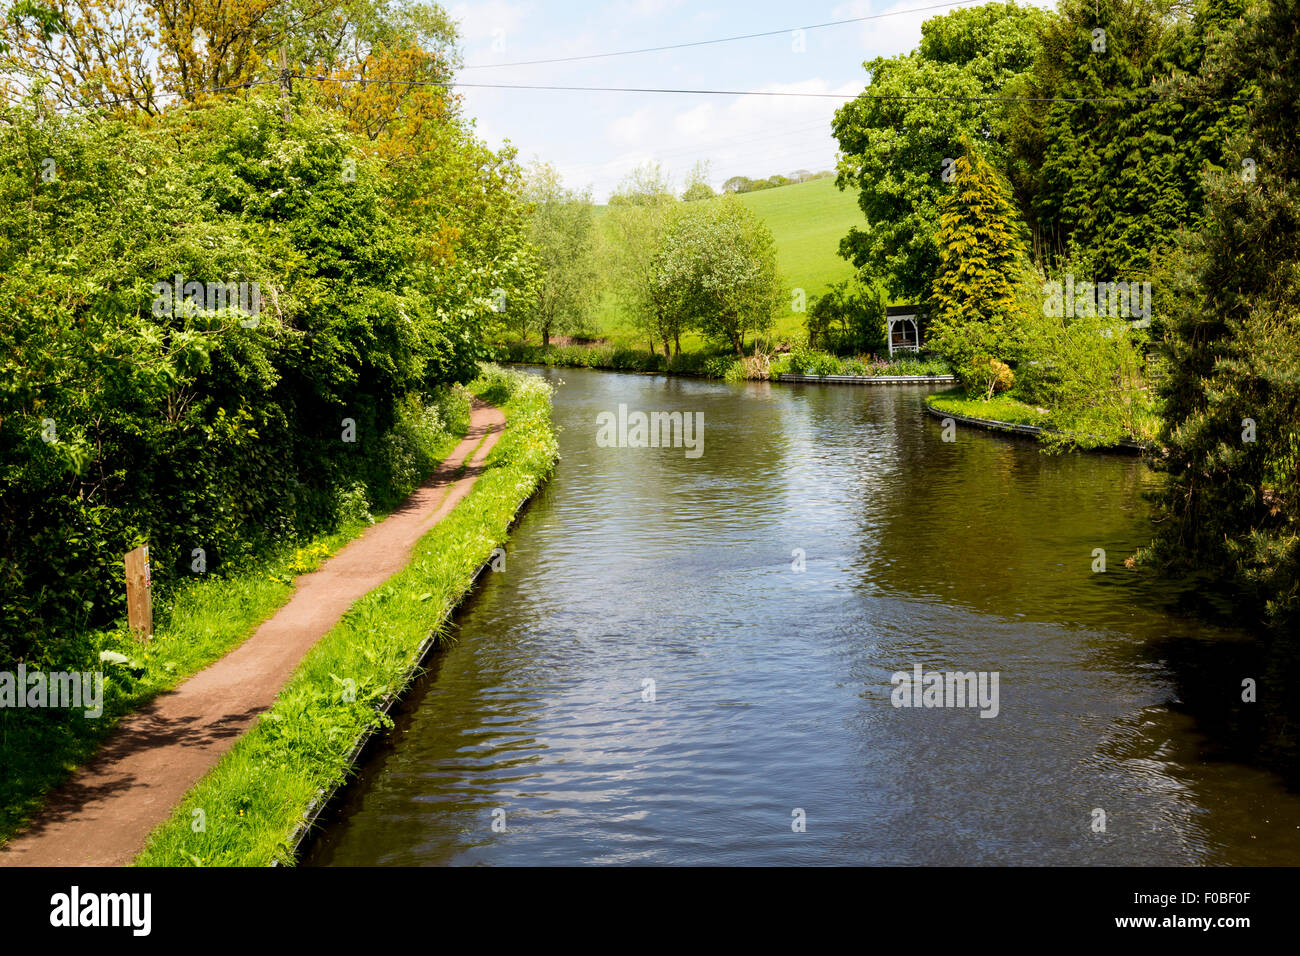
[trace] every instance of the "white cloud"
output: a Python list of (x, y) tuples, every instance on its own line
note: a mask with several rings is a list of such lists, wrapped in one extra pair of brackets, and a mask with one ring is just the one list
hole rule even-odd
[(519, 33), (532, 5), (511, 3), (506, 0), (488, 0), (471, 4), (461, 3), (451, 7), (449, 11), (451, 17), (458, 22), (461, 39), (467, 46), (485, 43), (490, 44), (500, 31), (508, 39), (510, 35)]

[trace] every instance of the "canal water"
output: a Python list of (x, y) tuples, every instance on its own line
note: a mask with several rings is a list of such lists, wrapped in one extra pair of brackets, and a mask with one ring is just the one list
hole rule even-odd
[[(1109, 455), (1044, 456), (1033, 441), (960, 428), (951, 443), (921, 405), (930, 388), (719, 383), (569, 369), (539, 371), (554, 383), (562, 462), (513, 532), (504, 570), (486, 575), (400, 713), (387, 741), (364, 766), (306, 859), (316, 865), (531, 864), (1300, 864), (1300, 798), (1295, 791), (1293, 663), (1261, 650), (1260, 642), (1190, 611), (1186, 594), (1157, 588), (1123, 563), (1149, 537), (1151, 473), (1138, 459)], [(600, 414), (618, 412), (702, 413), (703, 454), (684, 448), (607, 447), (597, 440)], [(998, 674), (996, 707), (894, 707), (894, 674), (924, 671)], [(1242, 701), (1244, 680), (1256, 680), (1256, 702)]]

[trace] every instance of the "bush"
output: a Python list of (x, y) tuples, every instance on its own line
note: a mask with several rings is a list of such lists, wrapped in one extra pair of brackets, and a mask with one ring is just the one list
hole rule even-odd
[(986, 357), (972, 359), (962, 378), (969, 388), (982, 394), (987, 401), (998, 393), (1007, 391), (1014, 385), (1014, 374), (1007, 364), (999, 360)]
[[(471, 306), (434, 292), (420, 274), (416, 225), (394, 213), (393, 182), (357, 148), (355, 176), (343, 176), (345, 159), (355, 146), (334, 118), (304, 105), (286, 126), (276, 103), (253, 97), (170, 111), (146, 128), (116, 121), (8, 111), (0, 128), (0, 419), (0, 662), (50, 660), (69, 635), (109, 625), (124, 612), (123, 553), (149, 542), (156, 604), (193, 574), (194, 553), (205, 552), (205, 573), (224, 573), (335, 525), (342, 516), (395, 502), (424, 476), (454, 400), (439, 391), (475, 375), (478, 350)], [(262, 301), (257, 321), (204, 300), (176, 310), (174, 290), (161, 291), (177, 275), (209, 287), (257, 282)], [(59, 176), (49, 183), (31, 175), (31, 156), (54, 158)]]
[(884, 350), (887, 346), (884, 298), (878, 289), (864, 287), (855, 277), (831, 285), (828, 291), (813, 302), (806, 316), (809, 346), (837, 354), (872, 353)]

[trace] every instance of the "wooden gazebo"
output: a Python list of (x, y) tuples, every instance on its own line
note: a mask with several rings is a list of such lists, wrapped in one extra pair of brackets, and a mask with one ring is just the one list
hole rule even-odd
[(896, 352), (919, 352), (921, 344), (921, 333), (925, 318), (920, 305), (900, 305), (886, 307), (886, 318), (889, 355), (891, 359)]

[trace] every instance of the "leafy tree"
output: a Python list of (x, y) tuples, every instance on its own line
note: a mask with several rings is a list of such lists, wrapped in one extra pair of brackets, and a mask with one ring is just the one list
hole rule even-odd
[[(387, 505), (408, 491), (431, 464), (418, 442), (427, 397), (474, 375), (490, 301), (482, 290), (510, 278), (497, 253), (523, 247), (507, 193), (515, 176), (511, 161), (460, 139), (461, 162), (433, 153), (408, 169), (422, 186), (445, 183), (456, 226), (429, 243), (420, 206), (377, 157), (367, 155), (338, 114), (301, 102), (286, 125), (274, 92), (257, 90), (251, 96), (170, 109), (149, 124), (62, 115), (43, 106), (7, 110), (0, 125), (0, 394), (0, 658), (55, 659), (82, 628), (111, 621), (121, 608), (120, 556), (143, 539), (150, 541), (156, 585), (164, 591), (189, 570), (192, 548), (204, 548), (209, 572), (240, 564), (258, 551), (334, 525), (344, 492)], [(179, 276), (200, 283), (258, 282), (263, 303), (257, 318), (207, 302), (181, 310), (158, 308), (159, 285)], [(355, 422), (357, 443), (339, 441), (342, 419)]]
[[(1159, 536), (1145, 557), (1180, 575), (1195, 575), (1219, 583), (1264, 612), (1276, 625), (1294, 624), (1300, 612), (1300, 384), (1300, 148), (1295, 135), (1300, 111), (1295, 91), (1300, 80), (1300, 6), (1293, 0), (1277, 0), (1250, 8), (1239, 32), (1229, 35), (1208, 59), (1204, 73), (1208, 88), (1228, 94), (1244, 76), (1253, 78), (1259, 89), (1249, 111), (1249, 130), (1230, 145), (1228, 171), (1207, 177), (1208, 205), (1204, 230), (1187, 240), (1169, 314), (1156, 322), (1169, 349), (1170, 372), (1162, 389), (1164, 421), (1161, 438), (1168, 452), (1158, 465), (1169, 477), (1160, 498)], [(1243, 159), (1253, 159), (1255, 174), (1244, 175)]]
[(716, 194), (708, 182), (709, 168), (710, 164), (706, 161), (701, 161), (696, 164), (687, 178), (685, 191), (682, 196), (683, 201), (690, 202), (713, 198)]
[(930, 310), (929, 345), (946, 357), (969, 387), (976, 378), (985, 381), (990, 361), (1012, 356), (1022, 322), (1022, 306), (1018, 294), (1026, 262), (1023, 228), (1010, 197), (1010, 189), (990, 164), (967, 144), (965, 154), (956, 158), (950, 192), (939, 202), (939, 229), (935, 239), (940, 251), (940, 261), (928, 301)]
[(726, 342), (741, 357), (746, 334), (767, 332), (782, 296), (776, 265), (775, 243), (765, 224), (733, 197), (725, 196), (715, 200), (688, 204), (668, 231), (656, 263), (657, 281), (679, 323), (695, 325), (706, 335)]
[(875, 354), (887, 349), (884, 297), (877, 288), (863, 286), (859, 280), (853, 277), (831, 284), (826, 292), (815, 300), (808, 310), (806, 321), (810, 347), (825, 349), (835, 354)]
[(832, 127), (841, 149), (837, 186), (857, 189), (866, 222), (842, 240), (839, 253), (901, 300), (915, 300), (926, 295), (938, 267), (940, 254), (934, 238), (938, 223), (938, 203), (945, 190), (945, 161), (957, 158), (963, 136), (972, 140), (1000, 167), (1005, 153), (1000, 122), (1002, 106), (988, 98), (1004, 94), (1032, 66), (1037, 48), (1035, 28), (1046, 14), (1010, 3), (992, 3), (930, 19), (923, 24), (921, 46), (911, 54), (866, 62), (870, 84), (861, 96), (838, 110)]
[(662, 342), (665, 356), (674, 349), (680, 355), (680, 334), (684, 329), (682, 313), (672, 309), (668, 292), (658, 281), (656, 262), (677, 202), (661, 169), (655, 165), (647, 165), (636, 170), (625, 179), (611, 197), (608, 228), (611, 263), (616, 285), (638, 329), (647, 335), (652, 345), (657, 340)]
[(1040, 30), (1043, 52), (1018, 90), (1031, 100), (1020, 105), (1011, 126), (1013, 145), (1009, 171), (1032, 231), (1036, 254), (1043, 260), (1059, 259), (1072, 244), (1096, 263), (1100, 278), (1147, 277), (1154, 253), (1170, 244), (1178, 228), (1195, 226), (1203, 203), (1202, 172), (1222, 165), (1222, 145), (1240, 124), (1242, 107), (1232, 104), (1238, 89), (1219, 99), (1205, 98), (1196, 77), (1209, 45), (1241, 6), (1240, 0), (1207, 0), (1187, 19), (1176, 18), (1155, 0), (1064, 0)]
[(521, 314), (527, 328), (538, 332), (544, 346), (549, 344), (551, 333), (581, 330), (591, 310), (596, 294), (598, 277), (595, 266), (594, 210), (589, 192), (576, 192), (563, 187), (558, 171), (550, 164), (534, 163), (530, 170), (524, 197), (533, 205), (528, 226), (528, 237), (535, 251), (537, 276), (530, 298), (525, 302)]
[(13, 8), (0, 41), (9, 51), (2, 64), (9, 81), (21, 90), (42, 84), (58, 104), (65, 107), (91, 103), (116, 111), (137, 110), (156, 115), (166, 108), (172, 95), (193, 102), (206, 92), (277, 79), (282, 49), (292, 71), (366, 82), (339, 83), (331, 88), (338, 108), (372, 139), (391, 126), (413, 132), (432, 114), (449, 109), (447, 91), (435, 85), (450, 78), (456, 64), (454, 23), (438, 5), (387, 0), (151, 0), (25, 0)]

